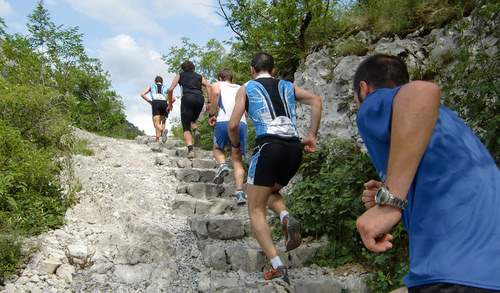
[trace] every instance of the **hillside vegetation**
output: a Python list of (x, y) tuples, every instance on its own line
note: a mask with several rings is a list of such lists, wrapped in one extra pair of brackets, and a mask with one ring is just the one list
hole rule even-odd
[(62, 225), (65, 211), (74, 201), (74, 192), (78, 190), (78, 184), (62, 180), (71, 178), (69, 155), (73, 153), (92, 154), (85, 146), (87, 142), (75, 140), (71, 134), (73, 126), (109, 136), (125, 138), (133, 138), (141, 132), (126, 121), (121, 99), (111, 88), (109, 78), (98, 60), (90, 57), (86, 54), (78, 28), (61, 26), (52, 22), (48, 12), (41, 1), (29, 17), (27, 25), (28, 35), (6, 34), (4, 21), (0, 20), (0, 207), (0, 284), (4, 277), (14, 272), (22, 258), (21, 239)]

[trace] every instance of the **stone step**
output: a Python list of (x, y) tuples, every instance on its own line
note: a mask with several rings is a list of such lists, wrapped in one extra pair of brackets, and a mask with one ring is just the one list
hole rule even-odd
[[(195, 158), (204, 159), (211, 158), (212, 156), (212, 152), (210, 151), (202, 150), (198, 148), (195, 148), (194, 153), (195, 151)], [(187, 148), (185, 147), (181, 148), (176, 148), (175, 152), (175, 156), (187, 158)]]
[(232, 196), (236, 190), (235, 186), (232, 184), (227, 184), (217, 185), (213, 183), (194, 182), (192, 183), (178, 185), (175, 192), (180, 193), (188, 194), (195, 198), (204, 199), (208, 199), (220, 197), (232, 197)]
[(191, 159), (179, 157), (175, 156), (177, 157), (169, 157), (170, 160), (175, 163), (175, 166), (179, 168), (192, 168), (203, 169), (207, 169), (211, 170), (216, 168), (216, 162), (212, 159)]
[(233, 215), (227, 216), (228, 215), (218, 216), (208, 216), (204, 215), (202, 216), (195, 216), (188, 219), (188, 223), (196, 237), (201, 240), (207, 239), (230, 240), (241, 239), (250, 235), (250, 230), (249, 221), (245, 218), (238, 218)]
[(199, 276), (198, 287), (198, 291), (204, 293), (222, 292), (225, 293), (269, 293), (284, 292), (307, 293), (369, 293), (370, 291), (366, 285), (366, 281), (369, 274), (365, 273), (352, 273), (345, 275), (331, 272), (330, 269), (317, 267), (311, 268), (290, 269), (289, 274), (291, 285), (284, 283), (280, 278), (269, 281), (264, 280), (261, 273), (247, 273), (242, 271), (234, 272), (222, 272), (215, 270), (209, 270), (201, 272)]
[(193, 198), (188, 195), (177, 195), (172, 204), (172, 209), (174, 214), (187, 216), (198, 215), (218, 215), (228, 213), (237, 208), (236, 202), (230, 200), (224, 199), (216, 199), (206, 200)]
[[(213, 183), (216, 172), (214, 169), (210, 169), (180, 168), (174, 171), (175, 177), (180, 181), (189, 183), (192, 182)], [(234, 180), (232, 170), (224, 179), (224, 183), (232, 183)]]
[(210, 170), (215, 169), (216, 165), (215, 161), (208, 159), (196, 159), (190, 160), (190, 159), (173, 156), (168, 156), (170, 155), (161, 152), (155, 156), (155, 160), (154, 164), (159, 166), (163, 166), (173, 168), (189, 168), (206, 169)]
[[(165, 143), (161, 143), (164, 147), (171, 148), (175, 148), (179, 147), (184, 146), (184, 142), (181, 141), (175, 138), (168, 138), (166, 142)], [(159, 144), (156, 141), (154, 136), (137, 136), (135, 139), (136, 142), (140, 144)]]
[[(242, 240), (210, 241), (200, 241), (199, 243), (202, 253), (205, 265), (216, 270), (229, 271), (236, 271), (241, 270), (245, 272), (261, 272), (269, 268), (269, 261), (266, 257), (256, 241), (253, 239), (247, 238)], [(284, 252), (283, 244), (278, 245), (279, 255), (286, 266), (290, 268), (299, 268), (317, 252), (326, 243), (320, 242), (303, 243), (299, 248), (287, 253)]]

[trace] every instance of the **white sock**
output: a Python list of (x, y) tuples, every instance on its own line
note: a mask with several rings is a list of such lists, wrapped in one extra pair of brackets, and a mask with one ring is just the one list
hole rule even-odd
[(283, 264), (279, 256), (275, 256), (275, 257), (271, 259), (271, 263), (273, 268), (276, 269), (280, 266), (283, 266)]
[(280, 213), (280, 221), (283, 222), (283, 219), (289, 215), (289, 212), (285, 210), (281, 212)]

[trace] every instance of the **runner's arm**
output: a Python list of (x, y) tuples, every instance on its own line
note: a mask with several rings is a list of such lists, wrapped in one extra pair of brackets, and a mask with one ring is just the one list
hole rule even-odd
[(322, 99), (318, 96), (295, 85), (295, 93), (297, 101), (301, 103), (309, 105), (311, 108), (311, 116), (310, 127), (307, 135), (303, 142), (305, 146), (304, 149), (307, 152), (311, 152), (315, 151), (316, 139), (320, 123), (322, 110)]
[(144, 100), (150, 104), (152, 104), (152, 102), (147, 96), (147, 94), (151, 91), (151, 87), (149, 85), (140, 95)]
[(218, 110), (217, 97), (219, 96), (220, 92), (220, 86), (218, 82), (211, 85), (211, 90), (209, 94), (209, 100), (210, 106), (211, 106), (209, 110), (211, 115), (213, 116), (217, 114)]
[(168, 96), (169, 108), (172, 109), (173, 99), (173, 92), (175, 88), (178, 84), (180, 79), (180, 75), (178, 74), (177, 74), (172, 81), (171, 85), (168, 90)]
[(405, 199), (412, 183), (418, 166), (432, 136), (439, 113), (440, 101), (440, 88), (435, 84), (430, 82), (418, 81), (414, 81), (402, 87), (396, 95), (393, 102), (393, 108), (391, 128), (390, 149), (387, 173), (386, 184), (388, 188), (394, 195)]
[(210, 98), (212, 87), (211, 85), (206, 78), (202, 76), (201, 84), (207, 91), (208, 98), (205, 107), (205, 112), (209, 112), (210, 111), (209, 106), (210, 102)]
[(228, 129), (229, 136), (231, 144), (235, 150), (234, 146), (240, 146), (239, 135), (239, 129), (240, 121), (245, 112), (246, 96), (246, 91), (245, 86), (241, 86), (238, 91), (236, 95), (236, 99), (234, 108), (229, 122)]

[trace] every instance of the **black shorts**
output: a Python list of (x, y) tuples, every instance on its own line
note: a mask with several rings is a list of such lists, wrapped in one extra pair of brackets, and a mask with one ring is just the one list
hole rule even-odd
[(278, 183), (281, 186), (286, 186), (290, 180), (296, 173), (301, 165), (303, 154), (303, 146), (298, 138), (292, 139), (285, 139), (273, 137), (261, 137), (256, 140), (256, 147), (252, 156), (248, 172), (247, 183), (259, 186), (267, 186), (271, 187)]
[(498, 293), (498, 291), (476, 288), (465, 286), (455, 284), (443, 283), (436, 283), (434, 284), (426, 285), (422, 286), (414, 287), (408, 289), (409, 293), (494, 293)]
[(197, 95), (184, 95), (181, 100), (181, 122), (183, 127), (183, 131), (191, 131), (191, 122), (196, 122), (203, 108), (204, 104), (204, 97)]
[(152, 115), (155, 116), (163, 116), (167, 117), (168, 116), (167, 107), (167, 102), (164, 100), (153, 100), (152, 103)]

